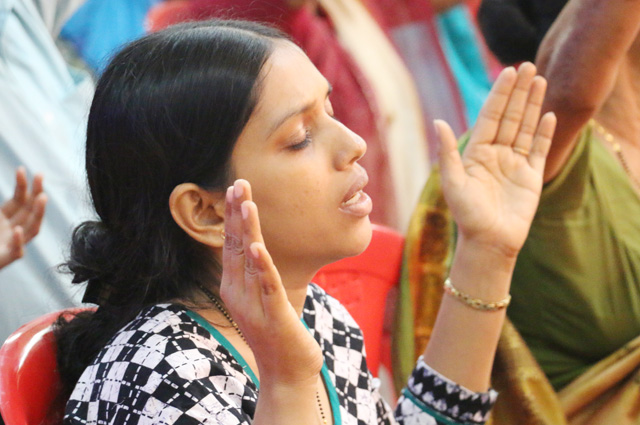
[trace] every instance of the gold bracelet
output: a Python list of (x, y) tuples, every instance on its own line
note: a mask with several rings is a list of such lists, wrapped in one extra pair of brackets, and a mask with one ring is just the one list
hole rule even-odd
[(506, 308), (510, 304), (511, 298), (510, 294), (501, 301), (493, 302), (486, 302), (482, 300), (473, 298), (471, 296), (460, 291), (453, 286), (449, 278), (447, 278), (444, 283), (444, 288), (445, 292), (451, 295), (465, 304), (474, 309), (484, 311), (497, 311)]

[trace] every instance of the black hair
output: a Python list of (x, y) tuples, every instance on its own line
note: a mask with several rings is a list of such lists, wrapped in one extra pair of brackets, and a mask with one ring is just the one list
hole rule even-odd
[(477, 16), (480, 29), (489, 48), (499, 61), (506, 65), (511, 65), (525, 61), (534, 62), (540, 43), (568, 0), (483, 0), (479, 7)]
[(86, 170), (92, 201), (99, 220), (83, 222), (73, 232), (70, 259), (62, 266), (72, 274), (74, 284), (88, 283), (84, 300), (99, 304), (98, 310), (81, 313), (71, 320), (59, 319), (55, 331), (58, 344), (58, 365), (67, 391), (73, 388), (82, 372), (115, 333), (147, 306), (177, 299), (191, 299), (199, 286), (219, 282), (221, 268), (208, 248), (189, 237), (173, 220), (169, 207), (169, 195), (178, 184), (192, 182), (208, 190), (224, 190), (231, 180), (230, 158), (237, 139), (255, 107), (259, 93), (261, 69), (274, 48), (274, 40), (288, 38), (277, 30), (251, 22), (215, 20), (182, 24), (146, 36), (128, 45), (113, 58), (98, 82), (88, 120), (86, 148)]

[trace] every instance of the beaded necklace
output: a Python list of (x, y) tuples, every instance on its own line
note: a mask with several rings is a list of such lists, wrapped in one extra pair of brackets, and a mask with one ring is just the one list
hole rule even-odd
[[(203, 292), (215, 306), (223, 315), (231, 325), (244, 342), (248, 345), (248, 344), (244, 335), (235, 321), (220, 302), (216, 296), (210, 291), (206, 287), (199, 285), (200, 288)], [(323, 425), (327, 425), (328, 424), (322, 403), (319, 395), (319, 391), (317, 389), (316, 394), (316, 399), (321, 419)]]
[(640, 188), (640, 182), (632, 172), (622, 152), (620, 143), (615, 140), (615, 136), (606, 130), (607, 129), (596, 121), (592, 119), (592, 122), (594, 127), (603, 140), (610, 144), (613, 150), (623, 167), (623, 168), (630, 179), (637, 188)]

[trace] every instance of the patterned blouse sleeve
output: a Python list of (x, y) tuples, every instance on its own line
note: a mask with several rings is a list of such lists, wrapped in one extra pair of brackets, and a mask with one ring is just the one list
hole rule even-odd
[(481, 424), (485, 423), (498, 395), (493, 389), (480, 393), (473, 392), (451, 381), (428, 366), (420, 357), (407, 385), (403, 390), (395, 411), (396, 419), (400, 425), (440, 425), (463, 424)]

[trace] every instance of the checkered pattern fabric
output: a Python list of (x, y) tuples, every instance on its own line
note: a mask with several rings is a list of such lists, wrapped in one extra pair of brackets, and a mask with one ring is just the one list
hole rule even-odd
[[(66, 407), (65, 424), (185, 424), (249, 425), (252, 421), (258, 395), (257, 388), (238, 362), (209, 332), (190, 317), (183, 306), (164, 304), (147, 308), (133, 321), (116, 334), (81, 376)], [(495, 392), (473, 393), (447, 380), (420, 361), (394, 413), (379, 395), (377, 383), (367, 370), (362, 334), (356, 323), (340, 304), (315, 285), (310, 284), (302, 317), (322, 348), (329, 375), (338, 395), (342, 423), (346, 425), (411, 425), (482, 423), (495, 400)]]

